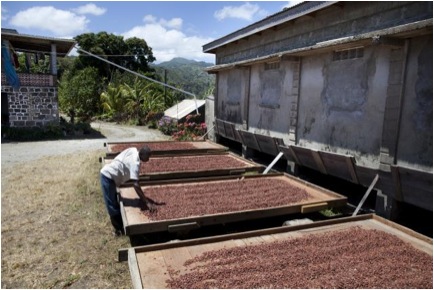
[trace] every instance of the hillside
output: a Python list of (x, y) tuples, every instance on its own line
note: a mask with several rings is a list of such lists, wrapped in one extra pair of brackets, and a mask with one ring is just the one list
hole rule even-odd
[(178, 87), (188, 92), (194, 93), (200, 100), (212, 93), (215, 85), (215, 76), (209, 74), (204, 71), (205, 68), (214, 65), (211, 63), (199, 62), (182, 58), (175, 58), (170, 61), (160, 63), (152, 66), (164, 81), (164, 70), (166, 70), (167, 79), (167, 83), (173, 86)]

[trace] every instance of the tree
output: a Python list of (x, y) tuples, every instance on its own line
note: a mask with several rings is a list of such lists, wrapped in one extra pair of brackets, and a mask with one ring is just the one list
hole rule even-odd
[[(96, 34), (92, 33), (87, 33), (79, 35), (74, 38), (77, 41), (80, 48), (86, 51), (96, 55), (116, 64), (136, 72), (141, 72), (143, 73), (153, 71), (148, 65), (155, 60), (151, 49), (144, 40), (137, 38), (132, 38), (124, 40), (122, 36), (119, 36), (105, 32), (100, 32)], [(120, 69), (103, 61), (83, 53), (80, 53), (79, 60), (82, 68), (91, 66), (97, 68), (100, 75), (111, 81), (113, 73)]]
[(155, 88), (153, 83), (148, 83), (142, 80), (136, 79), (135, 83), (131, 86), (127, 84), (123, 86), (123, 95), (125, 96), (127, 104), (126, 105), (131, 117), (141, 123), (143, 118), (150, 112), (159, 112), (164, 110), (164, 100), (162, 94)]
[(111, 118), (118, 123), (126, 118), (126, 104), (125, 99), (123, 95), (123, 86), (118, 86), (112, 83), (110, 83), (107, 88), (107, 90), (102, 93), (100, 97), (101, 103), (103, 108), (103, 112), (107, 117)]
[(59, 85), (59, 102), (61, 107), (71, 118), (71, 123), (76, 116), (82, 120), (87, 120), (101, 112), (100, 100), (99, 99), (101, 88), (101, 81), (97, 69), (89, 67), (72, 73), (71, 72), (65, 73)]

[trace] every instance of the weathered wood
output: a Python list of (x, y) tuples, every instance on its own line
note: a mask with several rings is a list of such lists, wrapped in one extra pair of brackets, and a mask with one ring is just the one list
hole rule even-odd
[[(338, 208), (346, 205), (347, 198), (343, 196), (292, 176), (286, 174), (276, 175), (252, 175), (242, 177), (247, 179), (251, 178), (276, 179), (282, 180), (293, 186), (306, 190), (310, 196), (307, 200), (299, 203), (290, 204), (285, 206), (263, 208), (232, 212), (221, 213), (217, 214), (178, 218), (179, 219), (154, 221), (151, 220), (141, 212), (139, 198), (133, 187), (123, 187), (120, 189), (121, 201), (125, 227), (127, 235), (141, 234), (162, 231), (168, 231), (169, 228), (174, 229), (184, 224), (196, 223), (200, 227), (211, 225), (263, 218), (288, 214), (299, 213), (302, 211), (302, 206), (312, 204), (326, 203), (326, 205), (321, 204), (321, 210), (325, 207), (333, 207)], [(191, 186), (200, 185), (212, 181), (214, 187), (216, 178), (209, 181), (199, 181), (201, 182), (179, 180), (179, 182), (162, 185), (156, 184), (141, 186), (145, 193), (148, 187), (155, 186), (161, 187), (168, 186)], [(221, 180), (223, 183), (231, 178), (226, 178)], [(240, 177), (235, 177), (231, 179), (237, 179)]]
[[(193, 170), (182, 170), (167, 172), (147, 172), (143, 174), (140, 174), (139, 178), (140, 182), (144, 182), (156, 180), (186, 179), (194, 177), (194, 178), (218, 176), (233, 175), (239, 175), (248, 172), (252, 173), (257, 172), (261, 172), (264, 170), (264, 166), (251, 161), (230, 152), (218, 152), (210, 154), (197, 154), (173, 155), (151, 156), (150, 160), (157, 159), (171, 158), (180, 160), (179, 162), (188, 162), (188, 156), (194, 157), (201, 156), (205, 161), (207, 156), (220, 156), (236, 160), (240, 165), (235, 168), (223, 168), (217, 165), (212, 168), (213, 163), (210, 163), (210, 169), (204, 170), (195, 169)], [(102, 163), (102, 166), (111, 162), (113, 159), (105, 158)], [(131, 185), (133, 181), (127, 181), (125, 185)], [(165, 159), (170, 161), (172, 159)]]
[(255, 137), (260, 148), (260, 151), (271, 155), (276, 156), (279, 152), (275, 139), (273, 137), (259, 134), (255, 134)]
[(196, 140), (194, 141), (136, 141), (114, 142), (110, 142), (104, 143), (104, 146), (107, 147), (106, 158), (115, 158), (120, 152), (115, 150), (114, 147), (117, 145), (131, 145), (131, 148), (135, 144), (151, 145), (149, 146), (160, 144), (173, 144), (175, 148), (177, 143), (181, 145), (186, 144), (190, 145), (194, 148), (186, 149), (182, 149), (182, 147), (179, 149), (152, 150), (152, 156), (171, 155), (179, 155), (204, 154), (208, 154), (224, 152), (228, 151), (228, 148), (222, 145), (216, 143), (209, 140)]
[[(207, 251), (235, 247), (244, 247), (248, 245), (252, 245), (271, 242), (291, 238), (295, 238), (307, 235), (328, 232), (333, 232), (346, 229), (355, 226), (361, 227), (365, 229), (374, 229), (391, 234), (409, 243), (417, 249), (426, 253), (432, 257), (432, 239), (390, 221), (384, 219), (373, 214), (348, 217), (294, 226), (279, 227), (226, 235), (203, 238), (170, 243), (158, 244), (133, 248), (136, 255), (136, 260), (143, 265), (147, 265), (146, 269), (140, 267), (140, 272), (142, 277), (151, 276), (155, 279), (143, 279), (142, 288), (153, 288), (157, 285), (161, 288), (167, 288), (165, 282), (167, 278), (168, 268), (182, 272), (186, 270), (184, 263), (187, 259), (193, 258)], [(153, 253), (164, 256), (166, 267), (162, 267), (160, 262), (148, 254)], [(152, 270), (152, 275), (147, 274)], [(154, 280), (160, 278), (159, 282)]]
[(353, 157), (348, 155), (339, 154), (330, 152), (320, 151), (319, 153), (328, 174), (337, 177), (350, 181), (354, 183), (358, 183), (358, 178), (354, 166), (355, 162)]
[(128, 251), (128, 263), (132, 282), (134, 290), (135, 289), (141, 289), (143, 284), (141, 279), (139, 267), (139, 263), (137, 262), (136, 255), (134, 251), (131, 247)]
[(242, 144), (246, 145), (246, 146), (256, 150), (259, 151), (261, 150), (259, 145), (256, 139), (255, 134), (247, 131), (241, 130), (239, 130), (240, 134), (242, 137), (244, 143)]
[(222, 120), (218, 119), (216, 119), (216, 125), (217, 131), (220, 136), (226, 137), (227, 135), (225, 129), (224, 122)]

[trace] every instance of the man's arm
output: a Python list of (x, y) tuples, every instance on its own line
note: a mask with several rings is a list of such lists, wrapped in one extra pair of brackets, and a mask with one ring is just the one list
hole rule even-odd
[(152, 212), (156, 210), (155, 203), (150, 199), (146, 197), (142, 189), (139, 184), (138, 180), (135, 180), (133, 185), (136, 192), (139, 196), (142, 201), (143, 201), (145, 205), (145, 209), (149, 209)]

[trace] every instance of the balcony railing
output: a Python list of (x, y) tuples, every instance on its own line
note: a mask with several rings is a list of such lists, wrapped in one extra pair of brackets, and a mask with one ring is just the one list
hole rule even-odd
[[(20, 81), (20, 85), (23, 86), (27, 86), (48, 87), (53, 87), (57, 86), (57, 77), (53, 75), (47, 74), (35, 74), (21, 73), (17, 73), (18, 77)], [(1, 82), (2, 86), (7, 86), (8, 84), (6, 80), (6, 76), (2, 71), (1, 78)]]

